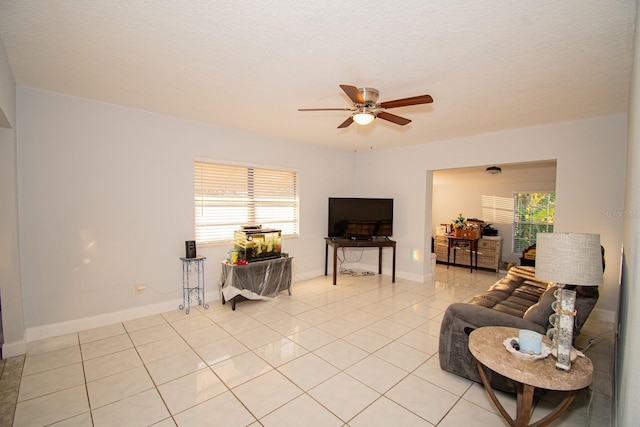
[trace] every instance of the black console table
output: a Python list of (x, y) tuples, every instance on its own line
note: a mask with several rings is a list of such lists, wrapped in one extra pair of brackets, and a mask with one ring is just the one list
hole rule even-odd
[(447, 269), (451, 263), (450, 264), (450, 259), (451, 249), (454, 248), (454, 253), (453, 264), (456, 265), (456, 249), (461, 248), (469, 248), (470, 258), (470, 271), (473, 272), (473, 268), (474, 252), (475, 254), (475, 266), (477, 271), (478, 263), (478, 243), (479, 239), (477, 238), (462, 237), (448, 236), (448, 238)]
[(373, 247), (379, 247), (378, 275), (382, 273), (382, 247), (390, 247), (393, 249), (392, 268), (392, 283), (395, 283), (396, 250), (396, 242), (386, 238), (380, 238), (368, 240), (360, 240), (346, 239), (330, 238), (325, 238), (326, 243), (325, 252), (325, 277), (328, 272), (328, 251), (329, 245), (333, 246), (333, 285), (336, 285), (337, 275), (337, 252), (340, 247), (364, 248)]

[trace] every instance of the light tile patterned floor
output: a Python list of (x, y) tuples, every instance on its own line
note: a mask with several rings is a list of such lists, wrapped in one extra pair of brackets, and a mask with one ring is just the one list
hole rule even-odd
[[(437, 357), (439, 327), (443, 312), (452, 301), (464, 301), (487, 288), (498, 279), (494, 272), (470, 272), (465, 268), (437, 267), (437, 282), (422, 284), (400, 280), (392, 285), (388, 276), (340, 276), (336, 287), (327, 276), (294, 284), (292, 297), (284, 293), (273, 301), (240, 301), (235, 312), (215, 300), (207, 311), (199, 307), (187, 315), (178, 310), (28, 344), (27, 356), (3, 361), (0, 383), (0, 424), (8, 426), (13, 415), (13, 426), (214, 426), (432, 426), (506, 426), (481, 386), (440, 370)], [(603, 334), (587, 351), (596, 369), (593, 385), (582, 393), (556, 426), (608, 426), (611, 415), (613, 335), (611, 325), (589, 319), (577, 347), (586, 345), (588, 339)], [(562, 397), (548, 392), (539, 399), (532, 419), (543, 417)], [(515, 396), (499, 393), (499, 397), (509, 412), (515, 413)]]

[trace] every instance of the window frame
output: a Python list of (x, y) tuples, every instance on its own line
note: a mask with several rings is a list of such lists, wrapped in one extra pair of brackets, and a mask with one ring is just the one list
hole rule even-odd
[[(536, 243), (536, 234), (539, 232), (553, 232), (555, 221), (555, 201), (556, 191), (520, 191), (514, 192), (513, 201), (513, 215), (512, 250), (513, 254), (520, 254), (528, 247)], [(549, 203), (549, 198), (545, 205), (547, 212), (547, 217), (552, 216), (551, 221), (520, 221), (520, 202), (521, 195), (540, 194), (553, 195), (553, 204)], [(518, 228), (521, 224), (529, 229), (528, 234), (528, 238), (519, 237)], [(527, 204), (525, 208), (535, 207), (537, 205)], [(549, 213), (551, 207), (553, 212)]]

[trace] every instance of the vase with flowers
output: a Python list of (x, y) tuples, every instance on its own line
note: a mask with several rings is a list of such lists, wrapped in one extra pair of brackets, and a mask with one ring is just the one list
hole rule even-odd
[(463, 232), (467, 225), (466, 218), (460, 213), (457, 218), (453, 220), (453, 224), (452, 226), (455, 238), (456, 237), (462, 237)]

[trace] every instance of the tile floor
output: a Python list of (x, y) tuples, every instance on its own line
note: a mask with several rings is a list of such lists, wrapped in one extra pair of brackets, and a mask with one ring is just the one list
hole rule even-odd
[[(187, 315), (178, 310), (28, 344), (27, 355), (2, 361), (0, 383), (0, 425), (29, 426), (297, 426), (499, 426), (506, 425), (480, 385), (440, 370), (438, 360), (438, 333), (443, 312), (452, 301), (464, 301), (495, 282), (497, 274), (488, 272), (469, 273), (467, 269), (438, 266), (436, 282), (422, 284), (401, 280), (392, 285), (388, 276), (340, 276), (336, 287), (329, 276), (295, 283), (291, 297), (284, 293), (273, 301), (239, 301), (236, 312), (214, 300), (207, 311), (199, 307)], [(582, 391), (570, 409), (555, 425), (562, 426), (607, 426), (611, 415), (613, 334), (605, 334), (587, 350), (596, 368), (592, 387)], [(538, 400), (532, 419), (543, 417), (561, 397), (549, 392)], [(612, 325), (590, 320), (583, 330), (583, 341), (612, 329)], [(512, 415), (515, 410), (515, 397), (507, 394), (498, 395)]]

